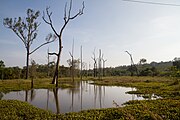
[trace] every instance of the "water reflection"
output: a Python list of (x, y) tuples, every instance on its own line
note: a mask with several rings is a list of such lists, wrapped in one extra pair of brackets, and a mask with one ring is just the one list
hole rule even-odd
[(79, 81), (81, 82), (76, 82), (73, 84), (77, 87), (65, 89), (58, 88), (52, 89), (33, 89), (28, 91), (24, 91), (12, 92), (6, 94), (0, 95), (1, 97), (2, 95), (2, 99), (15, 99), (23, 101), (26, 101), (33, 105), (46, 110), (49, 110), (55, 113), (62, 113), (79, 111), (88, 109), (101, 108), (106, 108), (113, 107), (113, 101), (115, 101), (120, 106), (127, 101), (132, 100), (142, 100), (144, 96), (138, 96), (136, 95), (124, 94), (128, 91), (136, 90), (133, 88), (109, 86), (101, 86), (89, 84), (93, 81)]

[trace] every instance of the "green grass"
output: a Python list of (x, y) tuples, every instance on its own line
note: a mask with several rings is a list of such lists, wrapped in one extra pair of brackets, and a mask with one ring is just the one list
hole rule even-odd
[[(6, 92), (4, 93), (12, 91), (27, 90), (31, 89), (31, 80), (27, 79), (29, 80), (21, 79), (16, 79), (12, 80), (0, 80), (0, 92)], [(53, 84), (51, 84), (52, 78), (51, 79), (45, 78), (47, 79), (35, 79), (34, 82), (33, 88), (38, 89), (42, 89), (42, 88), (46, 89), (50, 88), (54, 88), (57, 87)], [(73, 83), (71, 79), (72, 78), (61, 78), (59, 79), (59, 83), (58, 87), (65, 88), (74, 87)], [(77, 81), (80, 79), (76, 78), (75, 81)]]
[(21, 120), (28, 119), (26, 120), (34, 119), (39, 120), (43, 119), (43, 120), (47, 119), (51, 120), (55, 119), (62, 120), (96, 120), (111, 120), (115, 119), (126, 120), (179, 120), (180, 116), (180, 101), (178, 100), (164, 99), (160, 100), (134, 101), (127, 102), (125, 107), (112, 108), (104, 109), (87, 110), (79, 112), (70, 113), (62, 114), (57, 114), (57, 115), (48, 111), (43, 110), (35, 107), (31, 105), (26, 102), (22, 102), (15, 100), (0, 100), (0, 119), (5, 120), (9, 120), (9, 119), (13, 120), (16, 119)]
[(178, 79), (174, 79), (166, 77), (136, 77), (125, 76), (121, 77), (108, 77), (101, 80), (95, 80), (94, 84), (100, 85), (115, 86), (122, 86), (133, 87), (137, 88), (137, 91), (130, 91), (127, 93), (136, 94), (154, 94), (163, 97), (163, 98), (167, 98), (180, 99), (180, 83)]

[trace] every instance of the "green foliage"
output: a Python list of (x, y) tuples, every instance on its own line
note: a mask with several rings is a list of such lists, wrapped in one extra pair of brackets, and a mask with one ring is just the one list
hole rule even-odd
[(5, 120), (9, 120), (9, 119), (13, 120), (17, 119), (20, 120), (29, 119), (27, 120), (34, 119), (39, 120), (43, 119), (47, 119), (54, 118), (52, 117), (56, 115), (53, 115), (53, 114), (49, 112), (35, 107), (31, 105), (26, 102), (22, 102), (15, 100), (0, 100), (0, 119)]
[(4, 61), (0, 60), (0, 68), (4, 68), (5, 66)]
[(140, 71), (139, 75), (142, 76), (157, 76), (159, 73), (155, 67), (150, 67), (152, 68), (146, 68)]
[(174, 58), (173, 65), (174, 66), (179, 70), (180, 70), (180, 58)]
[(26, 72), (26, 79), (27, 79), (29, 75), (28, 76), (29, 72), (29, 58), (30, 54), (31, 54), (35, 51), (32, 51), (31, 53), (30, 48), (34, 40), (36, 39), (37, 35), (37, 30), (40, 24), (36, 21), (39, 16), (40, 12), (38, 10), (37, 12), (31, 9), (28, 9), (27, 12), (27, 16), (24, 21), (21, 17), (20, 17), (12, 19), (13, 18), (4, 18), (3, 22), (4, 26), (12, 30), (20, 39), (23, 43), (26, 50), (26, 69), (27, 67)]
[(159, 120), (170, 120), (168, 119), (175, 120), (179, 120), (180, 116), (180, 101), (178, 100), (164, 99), (160, 100), (142, 101), (131, 101), (126, 103), (124, 107), (113, 108), (101, 109), (87, 110), (75, 113), (57, 114), (57, 115), (47, 111), (40, 109), (28, 104), (27, 102), (22, 102), (15, 100), (0, 100), (0, 119), (23, 119), (38, 119), (36, 120), (42, 119), (46, 119), (71, 120), (111, 120), (115, 119), (126, 120), (152, 120), (150, 119)]
[(22, 40), (27, 50), (30, 46), (35, 38), (36, 38), (37, 34), (37, 29), (39, 25), (39, 23), (35, 21), (39, 16), (40, 12), (39, 11), (35, 12), (34, 10), (30, 9), (28, 9), (27, 12), (27, 16), (24, 21), (21, 17), (20, 17), (12, 19), (13, 18), (4, 18), (3, 24), (8, 28), (9, 28), (15, 32), (18, 37)]
[(154, 94), (162, 97), (165, 98), (179, 99), (180, 97), (180, 83), (178, 77), (177, 79), (173, 79), (169, 77), (137, 77), (124, 76), (120, 77), (107, 77), (103, 79), (100, 81), (95, 81), (94, 84), (101, 85), (118, 86), (123, 86), (134, 87), (138, 89), (135, 91), (131, 91), (127, 93), (134, 94), (141, 94), (146, 97), (148, 94), (148, 96)]

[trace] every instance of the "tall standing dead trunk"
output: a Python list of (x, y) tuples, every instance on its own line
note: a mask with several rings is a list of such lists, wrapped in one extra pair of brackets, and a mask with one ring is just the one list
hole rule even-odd
[(131, 70), (130, 68), (131, 72), (131, 76), (133, 76), (133, 72), (135, 68), (135, 71), (138, 77), (139, 75), (139, 73), (137, 68), (135, 64), (134, 63), (132, 56), (133, 55), (128, 52), (128, 51), (124, 51), (130, 56), (131, 64)]
[(103, 67), (103, 77), (105, 77), (105, 62), (108, 60), (103, 58), (105, 56), (103, 55), (102, 55)]
[(101, 67), (102, 62), (101, 51), (101, 49), (99, 49), (99, 57), (98, 66), (99, 64), (98, 69), (98, 74), (99, 72), (98, 76), (100, 80), (102, 77), (102, 67), (101, 69), (102, 65)]
[(82, 53), (82, 44), (81, 46), (81, 51), (80, 49), (81, 53), (81, 69), (80, 67), (81, 71), (80, 73), (81, 79), (82, 81), (82, 65), (83, 63), (82, 56), (83, 58)]
[(52, 13), (51, 11), (49, 14), (49, 8), (51, 7), (47, 7), (46, 9), (46, 13), (48, 17), (48, 20), (45, 19), (45, 14), (43, 14), (43, 19), (45, 22), (46, 23), (49, 25), (50, 25), (51, 28), (55, 34), (58, 38), (59, 42), (59, 46), (58, 53), (52, 53), (50, 54), (55, 54), (57, 57), (56, 67), (55, 69), (54, 76), (52, 82), (52, 84), (56, 84), (57, 87), (58, 85), (58, 74), (59, 70), (60, 58), (63, 46), (62, 45), (62, 35), (65, 28), (70, 21), (83, 14), (83, 11), (85, 7), (84, 6), (84, 2), (81, 4), (83, 5), (81, 9), (73, 16), (71, 16), (72, 2), (72, 0), (70, 2), (68, 13), (67, 12), (67, 3), (66, 3), (64, 11), (64, 23), (59, 33), (56, 31), (53, 25), (51, 17)]
[(73, 38), (72, 51), (73, 52), (69, 52), (69, 53), (71, 57), (71, 74), (72, 80), (74, 83), (74, 68), (75, 70), (74, 61), (74, 40)]
[(95, 54), (95, 50), (94, 48), (93, 57), (90, 57), (93, 59), (94, 63), (94, 70), (93, 68), (94, 73), (94, 77), (97, 77), (97, 59)]

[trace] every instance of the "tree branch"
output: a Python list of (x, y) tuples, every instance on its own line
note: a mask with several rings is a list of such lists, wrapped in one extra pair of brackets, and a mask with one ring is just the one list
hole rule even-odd
[(50, 55), (54, 55), (58, 56), (58, 54), (56, 53), (47, 53)]
[(28, 54), (32, 54), (33, 53), (40, 48), (45, 45), (51, 43), (55, 41), (56, 40), (51, 40), (53, 41), (49, 41), (42, 44), (36, 48), (31, 52)]
[(69, 53), (72, 58), (73, 56), (71, 52), (70, 51)]
[[(84, 2), (83, 0), (82, 7), (82, 8), (78, 10), (80, 11), (76, 14), (74, 16), (70, 17), (70, 13), (72, 5), (71, 6), (70, 4), (69, 15), (68, 19), (71, 20), (77, 17), (78, 16), (82, 15), (85, 7)], [(72, 1), (73, 0), (71, 0), (71, 1)], [(71, 4), (72, 4), (72, 3), (71, 2)]]
[(48, 22), (45, 18), (45, 14), (43, 10), (43, 16), (42, 17), (45, 22), (46, 23), (50, 25), (53, 31), (56, 35), (56, 36), (60, 37), (59, 36), (54, 27), (52, 23), (52, 19), (51, 18), (52, 13), (53, 12), (49, 13), (49, 8), (51, 7), (47, 7), (46, 9), (46, 13), (48, 17)]

